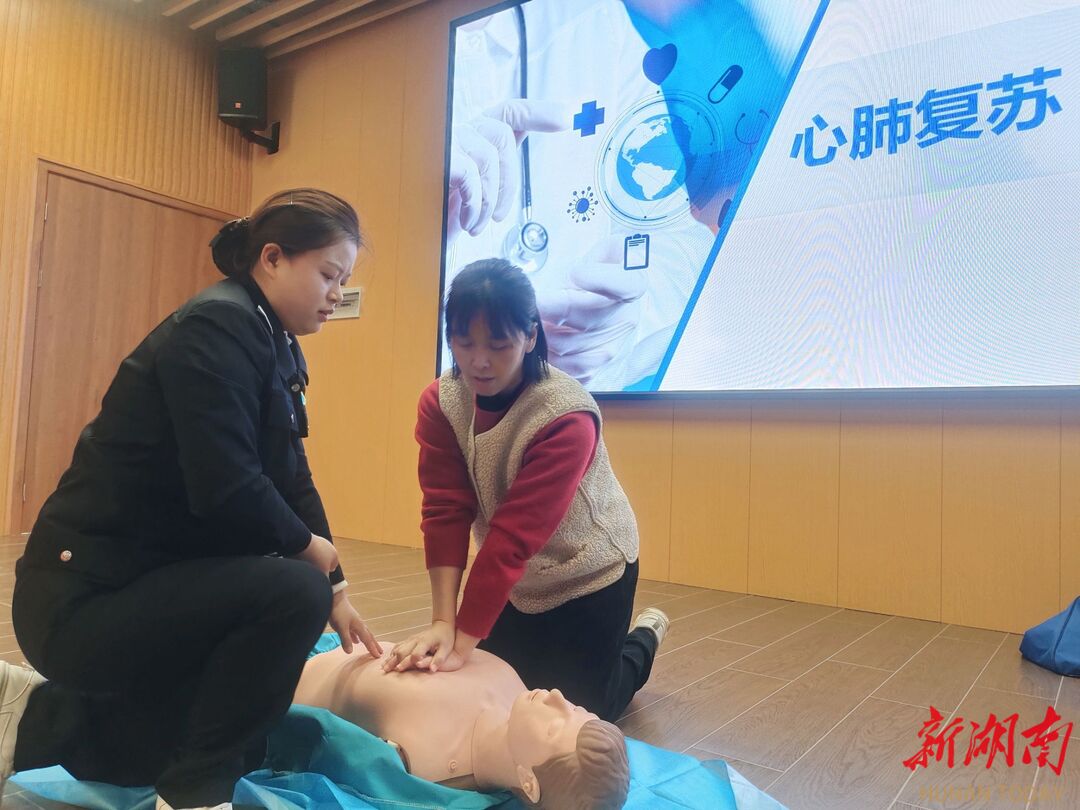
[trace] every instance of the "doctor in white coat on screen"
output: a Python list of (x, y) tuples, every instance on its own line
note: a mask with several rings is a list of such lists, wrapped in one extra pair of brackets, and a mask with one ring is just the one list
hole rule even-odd
[[(523, 4), (526, 37), (527, 99), (520, 96), (521, 37), (517, 11), (512, 8), (457, 28), (449, 184), (447, 280), (473, 260), (504, 255), (507, 232), (519, 232), (523, 219), (521, 142), (528, 135), (531, 217), (547, 230), (547, 259), (531, 276), (550, 347), (551, 362), (594, 390), (622, 390), (656, 366), (698, 274), (681, 239), (653, 240), (649, 271), (624, 270), (624, 241), (638, 229), (614, 221), (600, 209), (596, 167), (598, 145), (619, 112), (660, 91), (642, 72), (642, 61), (649, 48), (631, 24), (625, 5), (615, 0), (546, 1)], [(573, 128), (575, 115), (591, 100), (606, 116), (591, 136)], [(634, 348), (652, 342), (653, 350), (645, 358)], [(705, 227), (688, 219), (685, 227), (701, 232)]]

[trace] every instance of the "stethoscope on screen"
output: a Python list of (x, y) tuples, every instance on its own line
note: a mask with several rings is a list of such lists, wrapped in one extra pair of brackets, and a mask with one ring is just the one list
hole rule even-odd
[[(549, 237), (546, 228), (532, 219), (532, 203), (529, 150), (529, 140), (527, 136), (521, 144), (522, 168), (522, 210), (519, 223), (508, 231), (503, 246), (504, 257), (527, 272), (534, 272), (543, 267), (548, 256)], [(515, 6), (519, 39), (520, 98), (528, 99), (527, 68), (527, 41), (524, 15), (521, 5)]]

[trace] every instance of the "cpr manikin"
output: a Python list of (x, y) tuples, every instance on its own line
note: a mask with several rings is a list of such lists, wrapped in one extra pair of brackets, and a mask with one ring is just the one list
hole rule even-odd
[(618, 728), (564, 699), (559, 691), (528, 690), (512, 668), (500, 658), (477, 649), (461, 669), (435, 674), (426, 671), (384, 672), (378, 660), (368, 655), (347, 655), (339, 649), (316, 656), (306, 663), (293, 702), (323, 708), (396, 745), (409, 773), (431, 781), (484, 790), (511, 789), (536, 806), (561, 810), (621, 808), (628, 792), (629, 772), (624, 738)]

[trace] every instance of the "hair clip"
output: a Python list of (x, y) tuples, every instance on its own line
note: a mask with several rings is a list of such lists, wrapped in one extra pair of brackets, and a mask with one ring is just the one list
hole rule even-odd
[(211, 249), (215, 249), (220, 241), (227, 236), (231, 236), (237, 232), (247, 227), (249, 220), (245, 217), (229, 220), (223, 225), (210, 241), (209, 245)]

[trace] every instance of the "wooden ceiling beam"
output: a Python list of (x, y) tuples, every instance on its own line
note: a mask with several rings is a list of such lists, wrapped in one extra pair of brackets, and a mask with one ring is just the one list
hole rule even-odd
[(173, 0), (163, 9), (162, 14), (167, 17), (173, 16), (187, 10), (203, 0)]
[(262, 47), (268, 47), (305, 32), (320, 25), (333, 21), (374, 1), (375, 0), (338, 0), (319, 8), (290, 23), (277, 27), (258, 36), (255, 43)]
[(311, 4), (318, 0), (278, 0), (259, 10), (223, 27), (216, 31), (215, 36), (218, 41), (224, 41), (242, 35)]
[(304, 36), (295, 36), (268, 50), (267, 57), (272, 59), (310, 46), (371, 23), (383, 18), (429, 1), (430, 0), (401, 0), (392, 6), (370, 9)]
[(248, 5), (252, 0), (220, 0), (215, 5), (209, 8), (199, 16), (195, 18), (189, 23), (189, 27), (193, 30), (197, 30), (206, 26)]
[[(213, 36), (220, 43), (251, 33), (246, 43), (265, 48), (267, 57), (274, 58), (294, 52), (429, 1), (424, 0), (347, 0), (273, 0), (251, 13), (217, 28)], [(252, 4), (257, 0), (161, 0), (163, 16), (171, 17), (199, 6), (188, 25), (193, 30), (205, 28)], [(318, 4), (287, 23), (274, 26), (275, 21), (301, 11), (314, 4)], [(145, 0), (131, 0), (137, 4)]]

